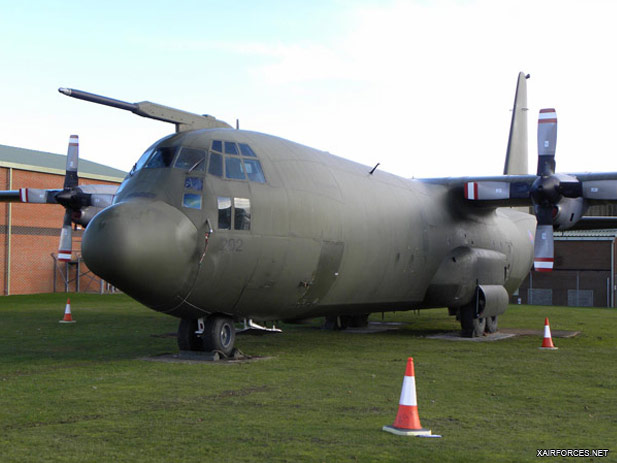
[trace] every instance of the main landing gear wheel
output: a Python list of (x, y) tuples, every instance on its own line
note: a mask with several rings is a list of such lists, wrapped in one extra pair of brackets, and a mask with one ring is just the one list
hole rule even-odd
[(207, 351), (219, 351), (227, 356), (231, 355), (234, 348), (235, 338), (235, 326), (232, 318), (221, 315), (212, 315), (206, 319), (203, 337), (203, 348)]
[(486, 326), (486, 319), (477, 317), (475, 315), (475, 305), (463, 307), (460, 310), (461, 336), (469, 338), (479, 337), (483, 336)]
[(325, 316), (325, 320), (324, 329), (333, 330), (337, 331), (340, 330), (344, 330), (348, 328), (364, 328), (368, 326), (368, 319), (370, 314), (358, 314), (356, 315)]
[(198, 328), (197, 319), (182, 319), (180, 322), (177, 334), (177, 341), (180, 350), (189, 351), (203, 351), (204, 349), (202, 338), (197, 335), (196, 332)]
[(495, 333), (497, 332), (498, 326), (498, 316), (491, 316), (493, 317), (488, 317), (484, 320), (486, 320), (485, 332), (490, 334)]

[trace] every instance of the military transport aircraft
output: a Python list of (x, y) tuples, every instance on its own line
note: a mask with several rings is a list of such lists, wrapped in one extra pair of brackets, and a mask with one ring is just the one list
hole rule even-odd
[[(77, 185), (75, 140), (70, 143), (64, 190), (22, 190), (2, 193), (5, 201), (60, 203), (67, 209), (60, 246), (61, 255), (70, 252), (70, 221), (87, 224), (82, 243), (83, 259), (93, 272), (152, 309), (180, 318), (177, 342), (182, 350), (217, 350), (229, 355), (234, 348), (236, 320), (258, 327), (257, 322), (325, 316), (335, 326), (366, 322), (369, 313), (443, 307), (459, 318), (464, 336), (478, 336), (497, 330), (497, 317), (506, 310), (508, 301), (534, 264), (537, 271), (551, 271), (553, 260), (553, 229), (565, 229), (587, 221), (582, 216), (589, 204), (617, 200), (617, 174), (555, 174), (556, 113), (552, 108), (539, 111), (537, 175), (527, 175), (526, 75), (518, 76), (504, 176), (470, 178), (406, 179), (274, 136), (233, 128), (211, 116), (202, 116), (147, 102), (129, 103), (77, 90), (60, 88), (60, 92), (72, 97), (132, 111), (138, 115), (174, 123), (177, 131), (148, 147), (115, 193), (98, 187)], [(533, 214), (519, 210), (521, 206), (533, 206)]]

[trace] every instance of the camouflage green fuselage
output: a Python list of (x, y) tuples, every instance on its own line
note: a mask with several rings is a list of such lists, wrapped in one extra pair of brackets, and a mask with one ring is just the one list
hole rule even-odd
[[(359, 164), (273, 136), (232, 129), (206, 129), (180, 133), (157, 142), (123, 183), (112, 206), (93, 218), (83, 238), (83, 257), (93, 271), (148, 307), (183, 318), (197, 318), (213, 312), (264, 320), (291, 319), (325, 315), (351, 314), (436, 307), (459, 307), (471, 301), (477, 284), (502, 285), (511, 295), (529, 271), (533, 257), (533, 236), (536, 222), (534, 216), (506, 209), (480, 208), (465, 201), (461, 187), (401, 178)], [(188, 154), (192, 148), (191, 157), (206, 153), (203, 163), (181, 166), (178, 152)], [(237, 147), (238, 154), (225, 153), (226, 142)], [(165, 165), (151, 159), (158, 152)], [(217, 172), (217, 162), (222, 161), (222, 171)], [(245, 154), (243, 144), (251, 148)]]

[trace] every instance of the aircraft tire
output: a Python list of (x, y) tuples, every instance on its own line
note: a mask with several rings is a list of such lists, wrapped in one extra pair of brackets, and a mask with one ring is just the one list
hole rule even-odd
[(325, 319), (324, 329), (337, 331), (341, 330), (345, 330), (347, 327), (347, 319), (343, 316), (326, 316)]
[(228, 356), (231, 354), (234, 348), (235, 338), (235, 326), (232, 318), (221, 315), (212, 315), (206, 319), (203, 337), (203, 346), (206, 351), (219, 351)]
[(491, 334), (497, 332), (498, 328), (498, 316), (494, 316), (492, 317), (488, 317), (484, 320), (486, 320), (485, 332)]
[(474, 318), (475, 305), (469, 305), (460, 309), (461, 336), (468, 338), (481, 337), (484, 333), (486, 325), (486, 318)]
[(368, 325), (368, 319), (370, 314), (361, 314), (357, 315), (350, 315), (342, 317), (342, 318), (346, 319), (346, 323), (347, 327), (352, 328), (366, 328)]
[(181, 319), (177, 334), (178, 349), (186, 351), (204, 351), (203, 340), (195, 334), (197, 327), (197, 320), (193, 319)]

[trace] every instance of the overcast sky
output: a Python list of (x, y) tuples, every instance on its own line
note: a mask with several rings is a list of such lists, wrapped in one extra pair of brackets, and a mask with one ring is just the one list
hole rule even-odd
[(174, 130), (172, 125), (145, 119), (126, 112), (69, 98), (57, 92), (57, 87), (72, 87), (132, 102), (147, 100), (198, 113), (209, 113), (233, 125), (237, 117), (242, 128), (273, 134), (370, 165), (380, 162), (382, 169), (407, 177), (422, 177), (501, 174), (518, 71), (530, 73), (529, 88), (530, 167), (535, 165), (537, 112), (542, 107), (556, 107), (559, 120), (557, 151), (558, 172), (617, 171), (617, 150), (613, 141), (617, 119), (617, 59), (617, 1), (520, 0), (510, 1), (361, 1), (207, 1), (28, 1), (0, 0), (0, 144), (65, 154), (69, 134), (79, 134), (82, 157), (127, 171), (151, 143)]

